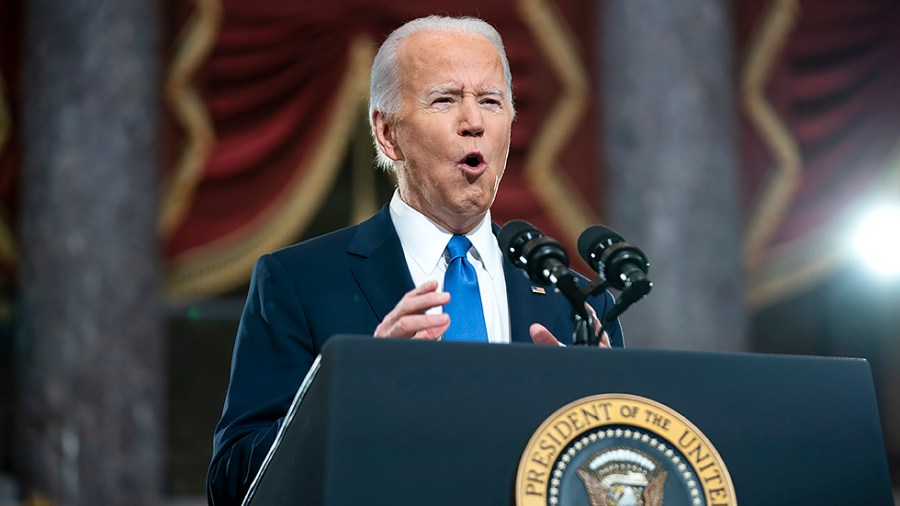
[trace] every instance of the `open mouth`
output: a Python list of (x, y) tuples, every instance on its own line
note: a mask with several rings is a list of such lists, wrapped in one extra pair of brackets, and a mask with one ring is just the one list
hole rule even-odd
[(476, 152), (477, 153), (471, 153), (465, 156), (462, 161), (462, 164), (472, 168), (477, 168), (482, 165), (484, 161), (482, 155)]

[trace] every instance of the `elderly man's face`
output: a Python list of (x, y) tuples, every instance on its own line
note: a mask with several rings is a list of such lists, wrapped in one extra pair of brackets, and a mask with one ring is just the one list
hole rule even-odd
[(501, 59), (494, 47), (481, 35), (433, 32), (419, 32), (406, 39), (398, 49), (399, 68), (402, 87), (402, 110), (394, 122), (376, 121), (377, 135), (388, 156), (400, 162), (397, 173), (400, 195), (407, 204), (454, 232), (466, 232), (476, 225), (492, 204), (506, 165), (513, 114), (511, 99), (507, 94)]

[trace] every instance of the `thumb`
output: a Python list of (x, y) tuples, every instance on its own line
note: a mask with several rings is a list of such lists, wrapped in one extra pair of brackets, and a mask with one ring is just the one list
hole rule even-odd
[(529, 333), (534, 343), (539, 345), (556, 346), (560, 346), (560, 343), (547, 328), (540, 324), (535, 323), (530, 326)]

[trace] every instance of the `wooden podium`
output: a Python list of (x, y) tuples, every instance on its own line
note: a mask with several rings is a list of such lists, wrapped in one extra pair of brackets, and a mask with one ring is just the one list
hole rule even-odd
[(505, 505), (514, 503), (516, 474), (524, 449), (539, 426), (563, 405), (594, 394), (619, 393), (649, 398), (675, 410), (693, 423), (718, 451), (732, 478), (737, 503), (748, 505), (893, 505), (889, 474), (869, 364), (860, 359), (615, 349), (607, 350), (393, 340), (356, 336), (337, 336), (330, 340), (294, 402), (278, 437), (246, 499), (248, 505), (295, 504), (402, 504)]

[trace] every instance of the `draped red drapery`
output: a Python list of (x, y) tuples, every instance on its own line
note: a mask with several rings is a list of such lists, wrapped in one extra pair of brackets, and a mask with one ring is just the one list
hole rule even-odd
[(855, 218), (868, 203), (884, 199), (900, 200), (900, 29), (900, 3), (893, 0), (861, 0), (852, 2), (780, 1), (745, 0), (739, 3), (739, 42), (741, 47), (743, 114), (741, 154), (747, 222), (745, 230), (745, 256), (749, 277), (749, 301), (757, 307), (807, 287), (810, 282), (846, 261), (842, 244), (849, 243)]
[[(360, 0), (336, 0), (328, 3), (236, 0), (163, 1), (167, 39), (163, 53), (165, 115), (161, 227), (170, 293), (182, 296), (213, 296), (245, 283), (255, 256), (298, 239), (332, 187), (353, 133), (364, 118), (368, 65), (380, 40), (403, 21), (432, 12), (478, 15), (495, 25), (504, 36), (512, 67), (518, 116), (514, 124), (509, 166), (493, 212), (497, 221), (523, 217), (571, 245), (580, 228), (601, 218), (603, 188), (597, 125), (595, 3), (585, 0), (508, 0), (481, 5), (473, 0), (454, 3), (451, 10), (439, 2), (392, 5)], [(819, 2), (811, 0), (742, 0), (736, 3), (742, 120), (741, 151), (745, 214), (745, 253), (751, 303), (758, 306), (774, 302), (839, 266), (842, 260), (833, 244), (860, 205), (899, 185), (900, 161), (900, 64), (900, 5), (894, 0)], [(0, 4), (0, 257), (6, 282), (11, 282), (16, 256), (17, 173), (21, 156), (20, 132), (22, 25), (22, 1)]]
[[(166, 241), (166, 254), (170, 267), (170, 290), (178, 295), (207, 295), (245, 281), (256, 256), (295, 240), (331, 185), (355, 125), (365, 120), (368, 71), (375, 49), (387, 33), (410, 18), (448, 10), (438, 2), (396, 5), (361, 0), (320, 3), (231, 0), (222, 3), (220, 13), (205, 12), (201, 2), (185, 26), (197, 30), (217, 23), (204, 65), (198, 68), (193, 83), (201, 91), (215, 139), (197, 177), (187, 183), (188, 191), (168, 191), (166, 204), (184, 211), (173, 219)], [(528, 219), (559, 238), (573, 242), (581, 228), (597, 220), (598, 157), (593, 103), (591, 39), (592, 3), (587, 1), (507, 0), (486, 5), (473, 1), (454, 3), (452, 14), (477, 15), (494, 24), (503, 35), (513, 74), (517, 111), (507, 172), (493, 211), (494, 219), (502, 223), (514, 217)], [(181, 94), (168, 94), (177, 123)], [(176, 182), (187, 166), (182, 164), (169, 173), (169, 182)], [(191, 125), (186, 119), (180, 123), (190, 141)], [(188, 43), (174, 48), (175, 53), (193, 50)], [(181, 151), (192, 148), (190, 142), (180, 144)]]
[(0, 3), (0, 285), (12, 286), (14, 282), (14, 267), (17, 255), (16, 249), (16, 219), (18, 204), (18, 169), (21, 157), (21, 124), (15, 105), (21, 103), (21, 67), (20, 56), (22, 48), (21, 26), (23, 5), (18, 1)]

